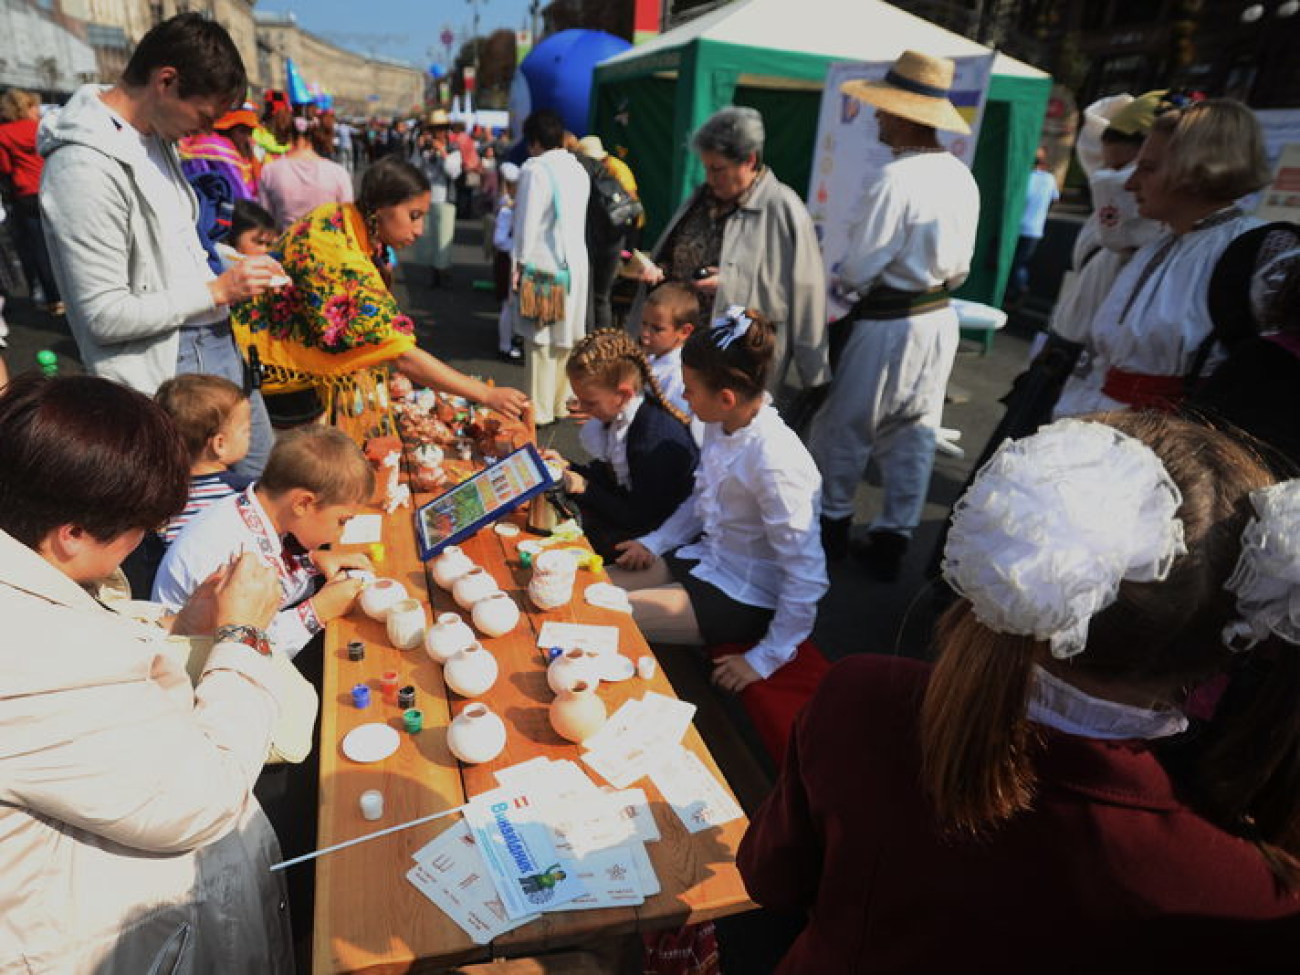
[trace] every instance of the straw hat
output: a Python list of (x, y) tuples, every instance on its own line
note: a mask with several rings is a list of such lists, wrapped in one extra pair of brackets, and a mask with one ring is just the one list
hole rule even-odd
[(451, 123), (450, 117), (447, 111), (443, 109), (436, 109), (431, 111), (428, 120), (429, 127), (450, 127)]
[(895, 62), (883, 81), (848, 81), (841, 86), (841, 92), (896, 116), (941, 130), (970, 134), (970, 127), (948, 98), (954, 75), (954, 63), (949, 59), (931, 56), (910, 50), (904, 52)]
[(1150, 91), (1131, 101), (1110, 118), (1108, 128), (1123, 135), (1129, 136), (1144, 135), (1150, 131), (1158, 114), (1169, 106), (1164, 102), (1169, 90), (1163, 89)]
[(594, 135), (590, 135), (578, 140), (577, 148), (580, 153), (594, 160), (600, 161), (607, 157), (608, 153), (604, 148), (602, 141), (599, 136)]

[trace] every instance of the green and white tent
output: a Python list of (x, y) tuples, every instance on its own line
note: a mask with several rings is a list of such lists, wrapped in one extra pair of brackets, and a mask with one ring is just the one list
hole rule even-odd
[[(703, 178), (703, 169), (689, 147), (690, 134), (714, 112), (727, 104), (749, 105), (763, 113), (767, 134), (765, 158), (780, 179), (802, 195), (807, 193), (821, 94), (828, 65), (836, 61), (891, 61), (908, 48), (943, 57), (987, 53), (988, 48), (878, 0), (741, 0), (711, 12), (599, 64), (594, 72), (591, 126), (611, 151), (621, 151), (637, 178), (648, 213), (647, 238), (652, 242), (675, 210)], [(1027, 184), (1052, 82), (1048, 74), (1003, 55), (997, 55), (973, 169), (982, 194), (981, 222), (971, 277), (960, 293), (973, 300), (999, 304), (1014, 250)]]

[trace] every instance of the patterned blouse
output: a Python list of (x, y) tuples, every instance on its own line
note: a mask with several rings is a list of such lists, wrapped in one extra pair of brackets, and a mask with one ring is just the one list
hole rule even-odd
[(696, 270), (705, 267), (716, 267), (720, 263), (726, 222), (750, 197), (765, 171), (760, 169), (750, 187), (736, 199), (724, 202), (718, 199), (706, 185), (702, 187), (656, 258), (664, 269), (667, 280), (692, 284)]
[(330, 203), (319, 207), (289, 227), (272, 251), (292, 282), (287, 286), (234, 306), (231, 319), (239, 346), (256, 348), (265, 370), (265, 390), (272, 393), (289, 392), (312, 386), (322, 390), (354, 388), (361, 372), (381, 366), (416, 346), (412, 319), (401, 312), (372, 256), (374, 249), (360, 213), (353, 204)]

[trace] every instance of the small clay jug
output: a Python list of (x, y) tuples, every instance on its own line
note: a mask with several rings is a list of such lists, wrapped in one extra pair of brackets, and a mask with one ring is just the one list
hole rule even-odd
[(597, 696), (593, 685), (579, 680), (570, 689), (560, 692), (550, 706), (549, 716), (552, 727), (562, 737), (570, 741), (580, 743), (590, 737), (604, 725), (607, 715), (604, 702)]
[(466, 764), (477, 764), (489, 761), (498, 756), (505, 746), (507, 734), (505, 725), (501, 718), (482, 703), (474, 703), (464, 708), (458, 716), (451, 721), (447, 733), (447, 744), (453, 755)]
[(457, 579), (475, 567), (473, 561), (458, 546), (447, 546), (436, 558), (431, 567), (431, 573), (436, 584), (445, 590), (450, 590)]
[(510, 596), (503, 592), (497, 591), (475, 602), (472, 611), (472, 619), (475, 626), (487, 637), (498, 637), (512, 631), (519, 622), (521, 614), (518, 606)]
[(429, 628), (425, 638), (425, 648), (430, 657), (438, 663), (444, 663), (462, 649), (476, 641), (473, 631), (457, 613), (445, 612), (438, 615), (433, 625)]
[(574, 648), (567, 651), (554, 659), (547, 668), (547, 681), (552, 691), (557, 694), (570, 689), (578, 682), (585, 682), (594, 688), (598, 686), (599, 678), (595, 662), (595, 656), (581, 649)]
[(479, 696), (490, 690), (498, 676), (499, 670), (496, 658), (476, 641), (449, 658), (443, 669), (444, 680), (451, 690), (463, 697), (471, 698)]
[(499, 590), (495, 580), (485, 569), (475, 566), (458, 578), (453, 585), (451, 590), (454, 599), (463, 609), (470, 610), (477, 601)]
[(383, 621), (393, 606), (410, 596), (400, 580), (382, 578), (376, 580), (365, 587), (359, 597), (359, 603), (363, 611), (373, 619)]
[(396, 603), (388, 612), (385, 621), (390, 642), (396, 649), (407, 650), (412, 649), (420, 645), (424, 639), (426, 619), (423, 606), (417, 600), (408, 598)]

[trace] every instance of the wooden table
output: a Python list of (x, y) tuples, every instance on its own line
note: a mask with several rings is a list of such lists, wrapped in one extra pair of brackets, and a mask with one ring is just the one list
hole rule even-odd
[[(546, 619), (615, 625), (620, 629), (620, 652), (634, 660), (651, 652), (629, 615), (588, 606), (581, 598), (584, 587), (602, 577), (580, 569), (571, 605), (548, 613), (537, 612), (526, 595), (528, 573), (520, 568), (514, 546), (531, 535), (503, 538), (488, 527), (462, 546), (525, 611), (514, 633), (482, 641), (500, 663), (501, 676), (483, 700), (507, 722), (507, 749), (492, 763), (463, 767), (447, 750), (444, 731), (452, 715), (469, 703), (445, 688), (439, 666), (421, 649), (403, 652), (392, 649), (382, 626), (357, 612), (327, 628), (321, 725), (319, 846), (324, 847), (390, 825), (454, 807), (495, 786), (494, 770), (539, 756), (578, 761), (580, 749), (558, 737), (549, 726), (547, 708), (552, 699), (535, 635)], [(328, 855), (317, 861), (313, 971), (382, 973), (430, 970), (495, 957), (525, 956), (637, 931), (681, 926), (752, 909), (733, 861), (748, 821), (742, 818), (717, 829), (690, 834), (647, 777), (636, 783), (649, 797), (663, 839), (647, 846), (663, 891), (637, 907), (553, 913), (512, 931), (489, 946), (475, 945), (455, 923), (404, 878), (416, 851), (457, 820), (452, 816)], [(401, 748), (384, 762), (361, 766), (342, 756), (339, 742), (350, 729), (366, 722), (385, 721), (401, 731), (400, 709), (383, 703), (377, 687), (380, 673), (393, 669), (417, 689), (417, 705), (425, 714), (425, 730), (417, 735), (402, 734)], [(385, 559), (376, 566), (380, 575), (398, 578), (435, 612), (458, 609), (449, 595), (432, 584), (416, 554), (410, 509), (401, 509), (384, 524)], [(660, 668), (653, 679), (601, 685), (600, 694), (611, 714), (625, 701), (651, 691), (676, 696)], [(360, 816), (358, 798), (367, 789), (380, 789), (386, 798), (383, 820), (369, 823)], [(727, 785), (694, 726), (682, 741)], [(351, 706), (350, 688), (358, 682), (370, 683), (375, 703), (363, 711)], [(347, 660), (347, 642), (364, 640), (368, 651), (362, 663)]]

